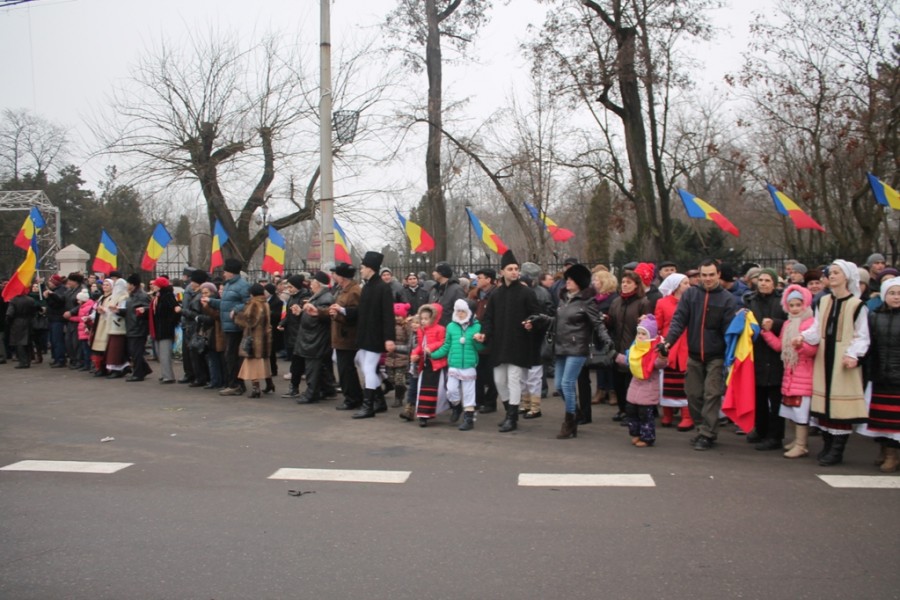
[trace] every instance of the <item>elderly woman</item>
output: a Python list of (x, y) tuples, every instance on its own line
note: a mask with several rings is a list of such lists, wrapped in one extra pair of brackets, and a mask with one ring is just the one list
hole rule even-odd
[[(785, 427), (784, 419), (780, 415), (782, 395), (781, 389), (784, 372), (784, 367), (780, 352), (770, 347), (761, 335), (754, 340), (755, 400), (755, 435), (748, 435), (748, 442), (756, 443), (756, 451), (781, 450)], [(762, 327), (776, 336), (780, 335), (781, 329), (787, 319), (787, 315), (782, 307), (781, 292), (776, 290), (777, 274), (773, 269), (763, 269), (758, 277), (757, 290), (747, 295), (744, 302)], [(805, 268), (798, 263), (794, 265), (794, 280), (800, 266), (805, 274)]]
[[(663, 412), (661, 424), (664, 428), (673, 426), (674, 408), (680, 408), (681, 417), (677, 427), (678, 431), (686, 432), (694, 429), (694, 424), (689, 412), (686, 392), (684, 387), (688, 357), (686, 331), (678, 339), (669, 350), (667, 364), (664, 370), (660, 402)], [(691, 283), (687, 276), (679, 273), (672, 273), (662, 282), (659, 288), (662, 298), (657, 302), (654, 315), (657, 323), (659, 334), (665, 337), (668, 333), (677, 306), (685, 290), (690, 289)]]
[(175, 330), (180, 318), (181, 307), (178, 303), (172, 286), (167, 278), (161, 276), (150, 282), (152, 296), (149, 310), (150, 320), (150, 333), (161, 369), (161, 376), (160, 383), (165, 384), (171, 384), (176, 382), (173, 365), (173, 346), (175, 338)]
[(105, 358), (108, 346), (110, 326), (110, 315), (113, 285), (111, 280), (107, 279), (101, 283), (101, 296), (95, 302), (94, 312), (90, 316), (93, 324), (92, 329), (92, 337), (90, 341), (91, 357), (94, 368), (94, 377), (106, 376)]
[(526, 321), (525, 329), (530, 329), (533, 323), (549, 323), (554, 329), (554, 352), (556, 361), (555, 372), (556, 385), (565, 401), (565, 418), (557, 439), (577, 438), (577, 426), (576, 413), (578, 405), (576, 393), (576, 382), (589, 354), (589, 348), (595, 333), (604, 345), (613, 345), (606, 332), (598, 305), (594, 300), (594, 291), (591, 287), (591, 273), (586, 266), (579, 264), (571, 265), (564, 273), (565, 283), (559, 295), (559, 304), (555, 318), (544, 315), (534, 315)]
[(241, 312), (234, 315), (234, 323), (243, 330), (239, 353), (243, 360), (238, 375), (240, 380), (253, 382), (250, 397), (257, 398), (261, 397), (260, 380), (265, 379), (268, 386), (272, 384), (269, 357), (271, 345), (270, 341), (271, 331), (269, 307), (265, 297), (265, 290), (262, 285), (256, 283), (249, 287), (250, 298)]
[(208, 299), (218, 299), (218, 289), (215, 283), (206, 282), (200, 285), (199, 295), (201, 299), (206, 298), (207, 302), (201, 302), (201, 313), (198, 317), (198, 326), (197, 335), (206, 337), (208, 341), (208, 350), (204, 353), (209, 373), (209, 382), (202, 387), (206, 389), (219, 389), (224, 387), (222, 356), (225, 346), (225, 342), (218, 310), (209, 305)]
[[(821, 341), (814, 361), (810, 424), (821, 429), (824, 447), (817, 457), (820, 466), (832, 466), (842, 462), (845, 448), (854, 424), (864, 423), (868, 416), (863, 391), (863, 379), (858, 360), (867, 354), (870, 343), (867, 309), (860, 299), (859, 270), (855, 264), (842, 260), (836, 260), (828, 268), (828, 282), (831, 293), (822, 297), (817, 306), (815, 326), (810, 329), (818, 331)], [(815, 341), (810, 334), (804, 334), (804, 340), (811, 344)]]
[(880, 470), (885, 473), (896, 472), (900, 466), (900, 457), (897, 452), (900, 446), (900, 402), (900, 277), (887, 278), (881, 285), (880, 294), (884, 304), (869, 316), (869, 329), (871, 340), (867, 361), (867, 378), (870, 383), (866, 390), (868, 401), (868, 417), (866, 423), (858, 429), (861, 434), (874, 437), (880, 446), (880, 454), (876, 464), (880, 464)]
[[(128, 297), (127, 282), (123, 279), (117, 279), (113, 285), (107, 302), (102, 311), (102, 318), (106, 320), (106, 339), (104, 360), (106, 369), (109, 373), (108, 379), (124, 378), (125, 371), (129, 366), (126, 335), (125, 310)], [(101, 314), (101, 307), (97, 307), (97, 313)], [(104, 281), (104, 293), (105, 289), (106, 281)]]
[[(610, 307), (607, 324), (617, 353), (624, 354), (631, 346), (634, 341), (640, 317), (650, 312), (651, 304), (645, 295), (645, 287), (641, 277), (633, 271), (626, 271), (621, 279), (619, 296), (614, 299)], [(617, 365), (614, 375), (614, 386), (617, 398), (618, 411), (613, 420), (621, 423), (626, 417), (627, 392), (631, 382), (632, 376), (627, 367)]]

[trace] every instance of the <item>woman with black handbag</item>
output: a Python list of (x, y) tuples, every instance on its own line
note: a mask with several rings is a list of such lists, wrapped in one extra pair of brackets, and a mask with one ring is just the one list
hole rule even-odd
[(269, 356), (271, 345), (271, 330), (269, 306), (266, 300), (264, 287), (258, 283), (250, 286), (250, 299), (245, 306), (243, 311), (234, 315), (234, 323), (244, 330), (239, 349), (239, 354), (243, 360), (238, 376), (240, 380), (252, 382), (252, 390), (249, 397), (256, 398), (261, 397), (260, 380), (265, 379), (268, 386), (272, 386)]

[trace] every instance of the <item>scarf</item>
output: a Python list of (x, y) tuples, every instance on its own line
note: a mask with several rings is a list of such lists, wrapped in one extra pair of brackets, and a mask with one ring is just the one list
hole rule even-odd
[(795, 367), (799, 360), (798, 353), (791, 343), (793, 339), (801, 334), (800, 326), (803, 322), (813, 316), (813, 312), (810, 307), (806, 307), (799, 316), (789, 316), (788, 322), (783, 327), (783, 338), (781, 357), (786, 367), (791, 368)]
[(655, 339), (652, 340), (640, 341), (636, 340), (629, 349), (625, 352), (626, 362), (630, 371), (634, 378), (642, 380), (649, 379), (654, 369), (658, 353), (656, 346), (659, 340)]

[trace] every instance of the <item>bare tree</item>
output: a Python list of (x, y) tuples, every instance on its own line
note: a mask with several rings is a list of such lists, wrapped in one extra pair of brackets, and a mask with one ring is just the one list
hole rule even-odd
[(58, 166), (65, 158), (69, 141), (67, 129), (27, 110), (4, 109), (0, 123), (0, 171), (4, 178), (19, 180), (23, 173), (30, 172), (35, 175), (46, 175), (53, 166)]
[[(407, 65), (416, 71), (426, 70), (428, 82), (427, 119), (428, 139), (426, 151), (426, 195), (433, 219), (433, 235), (436, 244), (435, 253), (442, 258), (447, 255), (447, 226), (446, 207), (443, 190), (441, 153), (443, 122), (443, 104), (442, 73), (443, 66), (442, 39), (446, 39), (454, 50), (462, 52), (472, 40), (477, 31), (486, 21), (486, 13), (492, 4), (490, 0), (398, 0), (398, 5), (387, 18), (386, 27), (394, 36), (402, 39), (406, 43), (393, 47), (403, 55)], [(414, 47), (424, 47), (424, 58), (412, 49)]]
[[(677, 44), (684, 38), (709, 38), (711, 31), (707, 15), (709, 9), (719, 4), (718, 0), (688, 0), (677, 2), (662, 0), (543, 0), (553, 5), (539, 37), (530, 45), (537, 63), (551, 65), (556, 77), (556, 90), (574, 104), (586, 107), (600, 134), (600, 140), (595, 140), (569, 163), (594, 169), (598, 176), (609, 180), (630, 200), (635, 212), (641, 251), (646, 258), (661, 257), (672, 247), (671, 204), (672, 187), (666, 155), (672, 94), (690, 84)], [(617, 150), (621, 134), (628, 165), (621, 163)]]

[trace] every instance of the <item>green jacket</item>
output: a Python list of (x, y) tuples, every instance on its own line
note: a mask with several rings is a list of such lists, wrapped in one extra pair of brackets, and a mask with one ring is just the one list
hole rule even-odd
[[(468, 368), (475, 368), (478, 363), (478, 353), (484, 349), (484, 344), (474, 341), (473, 337), (481, 331), (481, 324), (475, 320), (464, 328), (459, 323), (452, 321), (446, 325), (446, 334), (444, 344), (438, 349), (431, 353), (432, 357), (436, 359), (447, 357), (449, 367), (461, 369)], [(459, 341), (465, 337), (465, 344)]]

